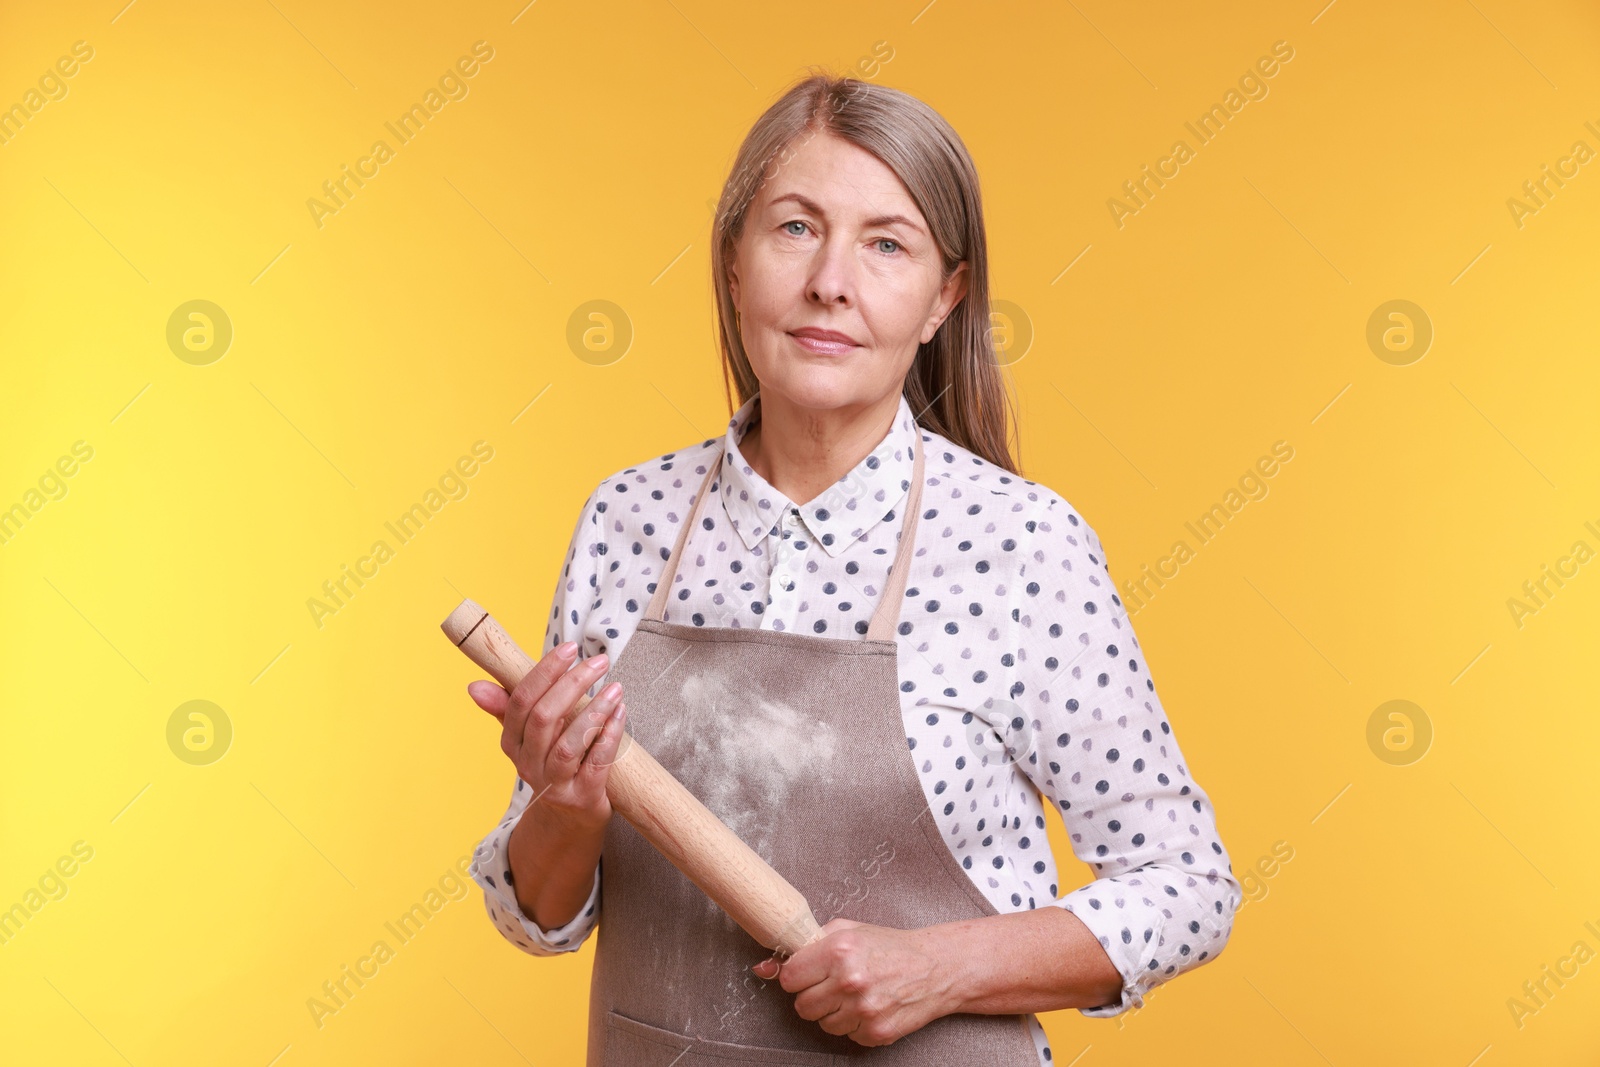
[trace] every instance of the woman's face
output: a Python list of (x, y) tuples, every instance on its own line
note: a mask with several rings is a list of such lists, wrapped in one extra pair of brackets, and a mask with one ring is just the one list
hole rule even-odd
[[(764, 398), (777, 394), (800, 409), (864, 408), (899, 394), (920, 344), (928, 342), (967, 289), (965, 263), (942, 285), (940, 257), (926, 221), (897, 175), (872, 154), (829, 133), (803, 134), (751, 204), (730, 267), (730, 290), (739, 314), (743, 342)], [(831, 331), (847, 339), (840, 345), (808, 344), (803, 335), (806, 330)]]

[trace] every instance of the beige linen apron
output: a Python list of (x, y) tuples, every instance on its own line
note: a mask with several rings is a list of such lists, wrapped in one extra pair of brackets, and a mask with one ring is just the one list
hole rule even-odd
[[(951, 854), (928, 807), (903, 727), (895, 629), (913, 554), (923, 476), (921, 430), (895, 563), (865, 639), (809, 636), (796, 632), (664, 623), (664, 607), (690, 532), (699, 525), (708, 498), (714, 498), (726, 452), (709, 468), (639, 626), (614, 663), (609, 680), (622, 682), (632, 736), (805, 896), (820, 924), (836, 916), (903, 929), (998, 914)], [(619, 816), (609, 822), (602, 859), (602, 899), (589, 1012), (587, 1067), (732, 1067), (739, 1064), (833, 1065), (863, 1059), (882, 1065), (1038, 1067), (1027, 1015), (945, 1015), (889, 1045), (867, 1048), (799, 1016), (778, 980), (759, 980), (748, 968), (769, 954)], [(718, 537), (733, 532), (718, 518)]]

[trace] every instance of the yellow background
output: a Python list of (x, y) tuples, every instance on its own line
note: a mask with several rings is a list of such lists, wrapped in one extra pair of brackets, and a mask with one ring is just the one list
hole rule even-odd
[[(0, 106), (19, 100), (80, 39), (95, 53), (0, 152), (0, 508), (16, 503), (80, 439), (95, 453), (0, 551), (3, 631), (0, 908), (17, 903), (78, 840), (94, 854), (0, 951), (0, 1062), (94, 1064), (581, 1063), (589, 956), (531, 959), (494, 932), (477, 891), (449, 904), (320, 1030), (305, 1003), (445, 876), (504, 811), (512, 776), (493, 721), (464, 695), (476, 672), (437, 630), (462, 595), (480, 599), (530, 648), (538, 643), (576, 510), (597, 480), (633, 462), (722, 433), (728, 412), (714, 347), (707, 245), (710, 209), (747, 127), (809, 63), (845, 71), (885, 41), (894, 56), (868, 72), (936, 106), (965, 138), (983, 178), (995, 297), (1018, 307), (1034, 337), (1015, 363), (1025, 474), (1064, 495), (1099, 531), (1118, 582), (1139, 577), (1279, 439), (1295, 457), (1136, 614), (1136, 630), (1194, 773), (1211, 793), (1238, 874), (1287, 845), (1294, 857), (1257, 878), (1224, 954), (1115, 1022), (1046, 1014), (1058, 1063), (1591, 1064), (1600, 1049), (1600, 963), (1592, 959), (1519, 1026), (1507, 1002), (1582, 943), (1600, 953), (1600, 866), (1594, 853), (1595, 662), (1600, 565), (1590, 561), (1519, 628), (1506, 603), (1580, 541), (1600, 548), (1594, 299), (1600, 164), (1590, 162), (1520, 228), (1506, 203), (1581, 140), (1600, 151), (1599, 14), (1583, 3), (973, 4), (531, 4), (109, 3), (7, 5), (0, 19)], [(336, 615), (316, 626), (305, 604), (481, 439), (495, 458)], [(427, 127), (319, 229), (306, 205), (480, 39), (495, 53)], [(1120, 229), (1107, 204), (1281, 39), (1295, 58)], [(167, 347), (168, 316), (194, 298), (223, 307), (235, 333), (223, 359), (193, 367)], [(1396, 367), (1367, 347), (1368, 316), (1396, 298), (1424, 308), (1436, 334), (1423, 359)], [(196, 698), (223, 708), (234, 735), (222, 760), (193, 767), (167, 747), (168, 718)], [(1369, 719), (1388, 700), (1414, 701), (1433, 734), (1424, 758), (1396, 766), (1368, 742)], [(613, 301), (634, 330), (625, 356), (582, 359), (567, 344), (568, 317), (587, 300)], [(1067, 884), (1089, 876), (1051, 827)]]

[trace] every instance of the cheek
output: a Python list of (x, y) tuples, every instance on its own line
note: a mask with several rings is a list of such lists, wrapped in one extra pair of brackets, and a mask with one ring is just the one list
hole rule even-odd
[(766, 317), (795, 299), (804, 299), (806, 274), (805, 263), (798, 257), (780, 252), (769, 246), (756, 246), (742, 260), (749, 266), (741, 272), (742, 293), (751, 313)]
[(921, 334), (935, 299), (926, 286), (913, 279), (895, 276), (868, 279), (861, 288), (861, 309), (872, 335), (881, 346), (915, 345), (921, 341)]

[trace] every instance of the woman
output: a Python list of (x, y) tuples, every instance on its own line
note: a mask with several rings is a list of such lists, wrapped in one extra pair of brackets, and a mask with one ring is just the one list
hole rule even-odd
[[(502, 746), (519, 771), (508, 813), (477, 850), (473, 870), (497, 929), (534, 956), (573, 951), (600, 925), (589, 1012), (589, 1064), (833, 1063), (860, 1055), (884, 1064), (1045, 1064), (1052, 1057), (1034, 1012), (1069, 1007), (1104, 1018), (1141, 1005), (1148, 989), (1215, 956), (1227, 942), (1239, 893), (1206, 793), (1189, 776), (1092, 530), (1061, 496), (1016, 474), (1007, 443), (1008, 400), (990, 343), (986, 249), (977, 175), (961, 140), (936, 112), (899, 90), (817, 75), (794, 86), (750, 130), (720, 199), (712, 248), (724, 371), (741, 401), (724, 435), (617, 472), (595, 488), (576, 525), (539, 665), (511, 694), (487, 681), (468, 686), (475, 703), (503, 722)], [(808, 898), (826, 936), (783, 961), (771, 958), (608, 807), (603, 785), (624, 728)], [(1045, 830), (1044, 806), (1056, 806), (1094, 882), (1060, 893)], [(610, 667), (610, 682), (581, 716), (568, 717), (581, 693), (594, 693)]]

